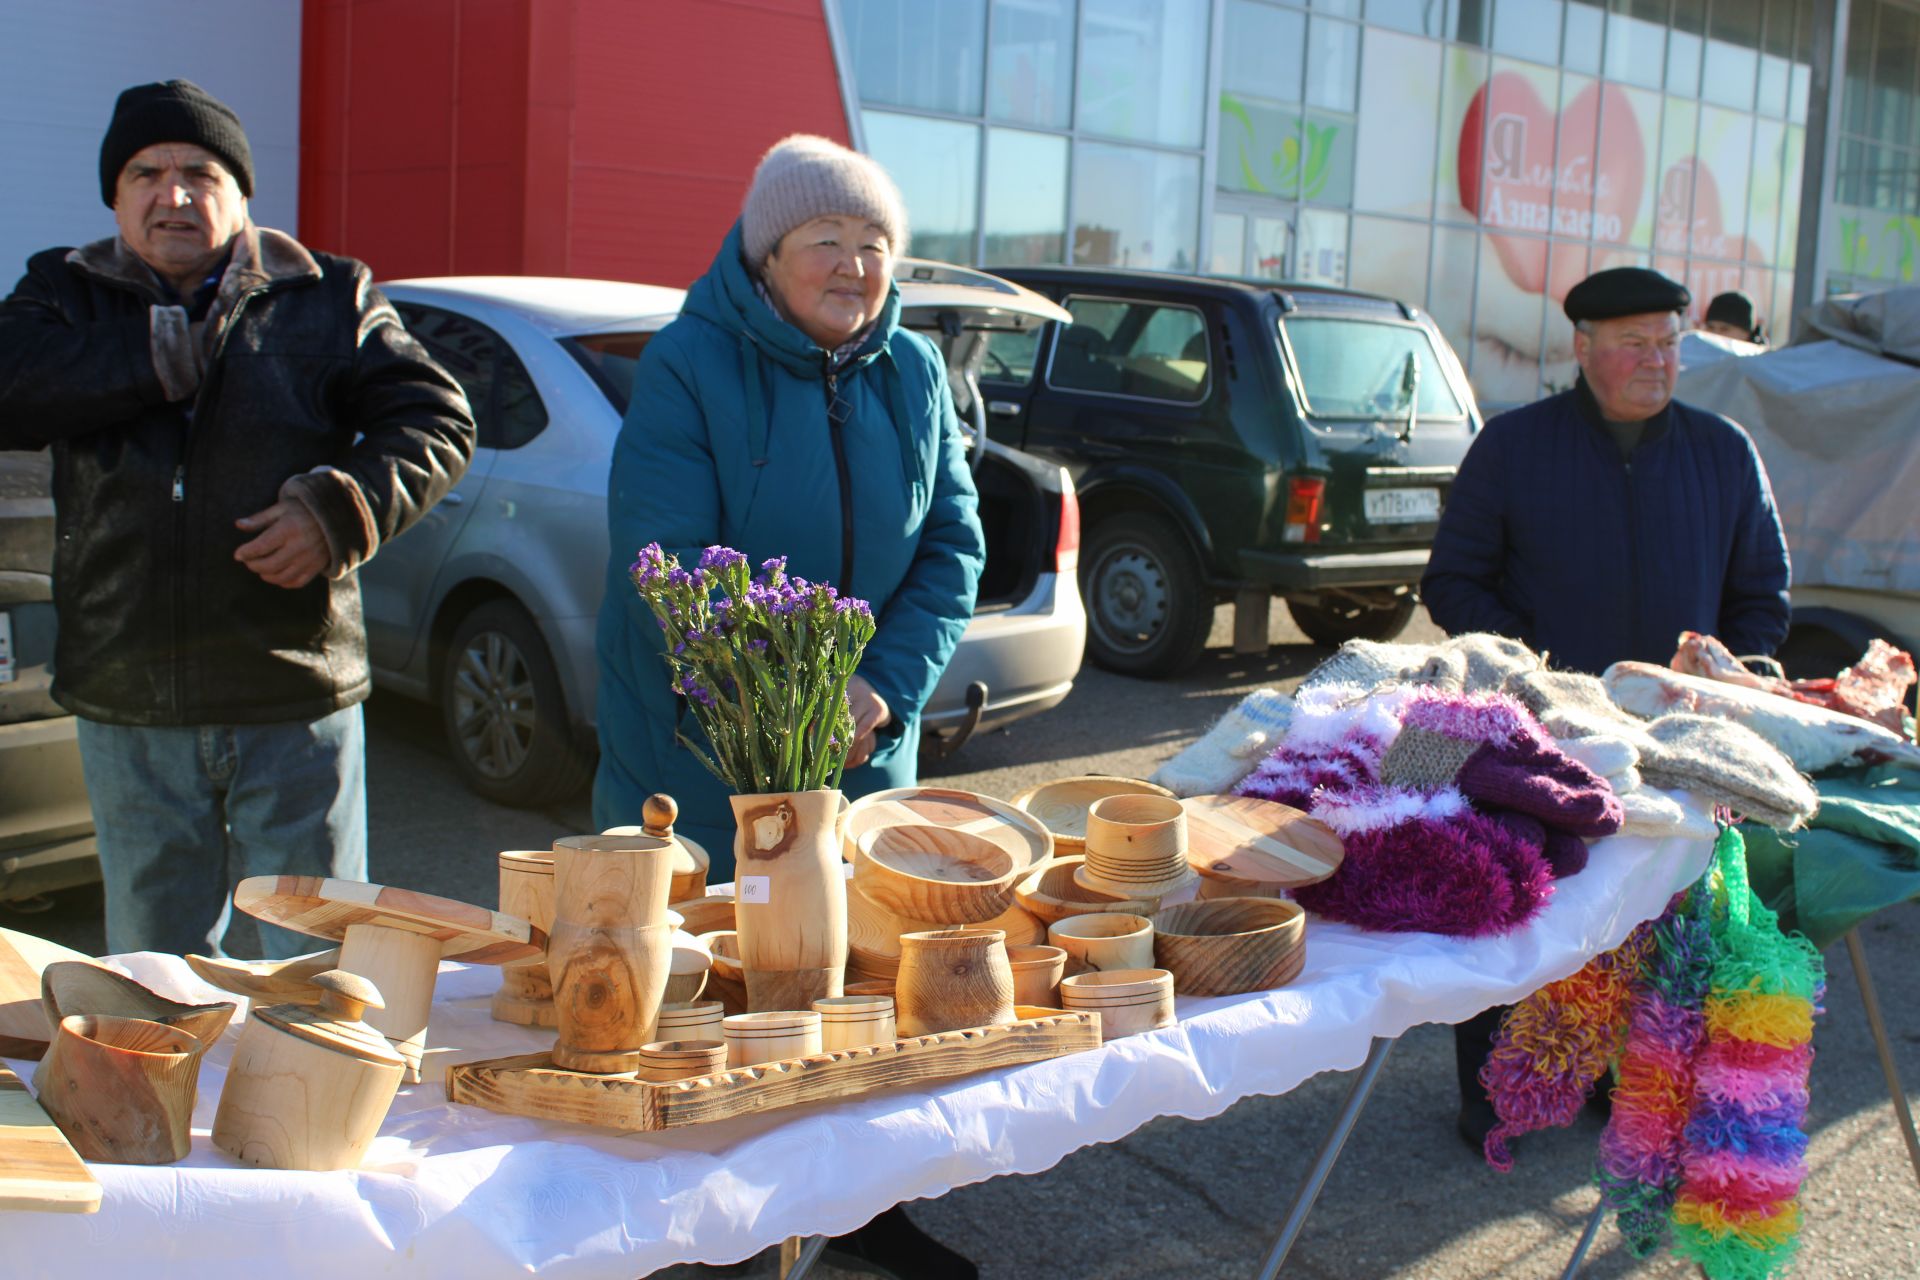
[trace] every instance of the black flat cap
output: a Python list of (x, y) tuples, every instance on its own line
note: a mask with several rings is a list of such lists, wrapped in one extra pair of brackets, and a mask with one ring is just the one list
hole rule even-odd
[(1569, 291), (1563, 305), (1570, 321), (1601, 320), (1641, 314), (1684, 311), (1691, 303), (1691, 295), (1684, 286), (1653, 270), (1635, 267), (1619, 267), (1593, 273)]
[(1715, 296), (1710, 303), (1704, 317), (1705, 321), (1727, 323), (1751, 334), (1756, 328), (1752, 301), (1746, 294), (1736, 291), (1728, 291)]

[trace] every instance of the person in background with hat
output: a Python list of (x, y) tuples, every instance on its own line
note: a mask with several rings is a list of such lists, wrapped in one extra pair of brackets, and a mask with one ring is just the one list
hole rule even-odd
[[(254, 173), (247, 137), (234, 111), (193, 83), (178, 80), (132, 87), (119, 96), (100, 154), (101, 195), (117, 222), (116, 236), (37, 254), (0, 310), (0, 449), (53, 450), (56, 533), (53, 574), (58, 630), (52, 697), (75, 715), (105, 887), (107, 951), (220, 952), (234, 881), (250, 875), (366, 876), (363, 701), (371, 690), (356, 568), (421, 516), (461, 478), (472, 453), (475, 425), (460, 386), (410, 337), (361, 262), (317, 252), (250, 220)], [(264, 954), (287, 956), (312, 945), (299, 934), (261, 925)]]
[(1765, 345), (1764, 330), (1755, 318), (1752, 300), (1740, 291), (1728, 291), (1715, 296), (1708, 306), (1702, 327), (1707, 332), (1741, 341)]
[[(1686, 288), (1649, 269), (1617, 268), (1594, 273), (1565, 297), (1580, 375), (1573, 389), (1492, 418), (1464, 457), (1449, 495), (1420, 589), (1430, 615), (1450, 635), (1484, 630), (1524, 641), (1556, 668), (1599, 674), (1617, 660), (1668, 664), (1684, 629), (1716, 635), (1738, 655), (1771, 654), (1788, 633), (1790, 559), (1762, 461), (1745, 431), (1725, 417), (1675, 402), (1680, 317), (1691, 300)], [(1462, 1135), (1477, 1149), (1495, 1117), (1477, 1080), (1502, 1009), (1456, 1027)]]
[[(971, 616), (985, 549), (975, 493), (939, 349), (898, 324), (900, 298), (891, 273), (908, 245), (905, 212), (894, 183), (875, 161), (823, 138), (794, 134), (771, 148), (758, 164), (741, 213), (707, 273), (692, 285), (678, 318), (649, 342), (639, 362), (609, 476), (610, 557), (598, 626), (600, 759), (592, 800), (596, 827), (638, 824), (647, 795), (664, 790), (680, 805), (675, 827), (711, 851), (715, 880), (732, 877), (733, 818), (725, 789), (676, 738), (676, 728), (698, 735), (691, 715), (682, 720), (654, 618), (628, 579), (636, 550), (655, 541), (690, 567), (709, 544), (739, 549), (753, 565), (784, 556), (790, 573), (869, 601), (879, 626), (848, 692), (857, 732), (841, 787), (850, 797), (917, 782), (918, 719)], [(960, 1277), (976, 1274), (972, 1264), (920, 1233), (896, 1207), (828, 1252), (897, 1260), (902, 1276)]]

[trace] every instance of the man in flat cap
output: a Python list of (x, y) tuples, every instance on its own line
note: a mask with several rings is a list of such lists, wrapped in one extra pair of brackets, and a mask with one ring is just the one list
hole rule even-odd
[[(1674, 401), (1681, 315), (1691, 301), (1687, 289), (1651, 269), (1617, 268), (1594, 273), (1564, 299), (1581, 375), (1571, 390), (1492, 418), (1461, 462), (1420, 588), (1433, 620), (1449, 633), (1492, 632), (1523, 640), (1556, 667), (1598, 674), (1615, 661), (1631, 659), (1667, 665), (1683, 629), (1715, 634), (1739, 655), (1770, 654), (1786, 636), (1789, 620), (1787, 547), (1761, 460), (1744, 430), (1727, 419)], [(1477, 1080), (1500, 1010), (1456, 1027), (1463, 1136), (1477, 1148), (1494, 1115)]]
[[(58, 628), (52, 696), (75, 716), (105, 884), (109, 952), (218, 950), (234, 880), (252, 874), (366, 877), (364, 744), (360, 705), (371, 690), (356, 568), (449, 492), (470, 460), (475, 428), (461, 387), (409, 336), (361, 262), (313, 251), (249, 218), (254, 171), (246, 133), (232, 110), (193, 83), (179, 80), (133, 87), (120, 94), (100, 152), (101, 198), (113, 210), (118, 234), (84, 246), (39, 252), (0, 309), (0, 449), (53, 450), (56, 534), (54, 584)], [(262, 926), (265, 954), (288, 955), (309, 941)]]

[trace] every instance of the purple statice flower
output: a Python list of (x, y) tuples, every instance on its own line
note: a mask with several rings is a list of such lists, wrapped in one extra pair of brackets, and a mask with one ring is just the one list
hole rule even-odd
[(675, 691), (699, 702), (704, 706), (711, 708), (717, 703), (712, 692), (703, 685), (694, 673), (686, 672), (672, 686)]
[(747, 640), (746, 647), (748, 651), (758, 654), (765, 653), (769, 646), (769, 641), (761, 637)]
[(658, 542), (648, 544), (640, 550), (635, 561), (630, 567), (630, 575), (638, 586), (644, 589), (656, 585), (666, 573), (667, 557)]
[(783, 556), (766, 559), (760, 564), (760, 574), (770, 582), (777, 582), (784, 576), (787, 565), (787, 558)]
[(737, 565), (745, 564), (747, 558), (741, 553), (725, 546), (711, 545), (704, 550), (700, 558), (698, 566), (701, 571), (712, 573), (722, 572)]
[(693, 576), (676, 564), (667, 574), (666, 578), (667, 584), (670, 588), (681, 589), (689, 588), (694, 582)]
[(842, 597), (834, 603), (834, 613), (841, 616), (852, 614), (871, 620), (872, 616), (871, 608), (867, 601), (853, 597)]

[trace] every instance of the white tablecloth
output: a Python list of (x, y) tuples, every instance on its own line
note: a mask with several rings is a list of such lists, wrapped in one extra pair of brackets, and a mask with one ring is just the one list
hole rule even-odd
[[(447, 1063), (538, 1051), (552, 1038), (490, 1020), (497, 969), (443, 965), (429, 1038), (428, 1081), (404, 1089), (359, 1172), (291, 1173), (241, 1168), (207, 1139), (239, 1021), (207, 1055), (190, 1157), (173, 1167), (92, 1166), (105, 1194), (96, 1216), (0, 1212), (0, 1272), (9, 1278), (95, 1276), (357, 1280), (386, 1276), (459, 1280), (536, 1273), (551, 1280), (627, 1280), (676, 1261), (733, 1262), (787, 1236), (847, 1232), (887, 1206), (1002, 1174), (1043, 1172), (1080, 1146), (1119, 1139), (1159, 1115), (1208, 1119), (1247, 1095), (1282, 1095), (1317, 1073), (1359, 1066), (1373, 1037), (1394, 1037), (1423, 1022), (1456, 1022), (1578, 970), (1588, 957), (1613, 947), (1703, 871), (1711, 853), (1704, 841), (1613, 839), (1596, 845), (1588, 870), (1562, 883), (1546, 913), (1528, 929), (1504, 939), (1463, 943), (1426, 934), (1383, 935), (1310, 920), (1304, 973), (1284, 991), (1179, 1002), (1179, 1025), (1061, 1059), (844, 1101), (656, 1134), (627, 1136), (449, 1105), (441, 1078)], [(117, 958), (114, 966), (176, 999), (219, 998), (176, 959), (145, 953)]]

